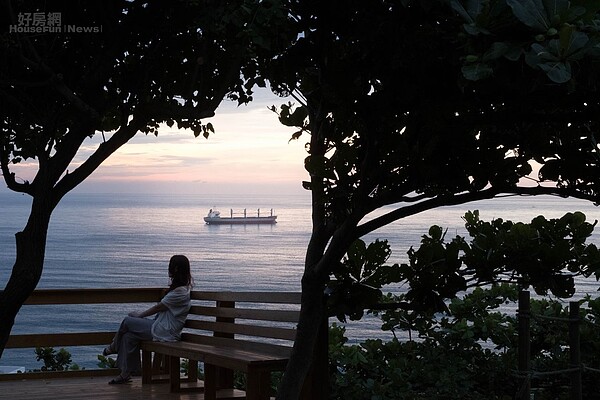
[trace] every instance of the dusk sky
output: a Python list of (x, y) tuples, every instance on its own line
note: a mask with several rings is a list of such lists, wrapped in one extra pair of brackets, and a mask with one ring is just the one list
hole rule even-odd
[[(75, 190), (82, 193), (100, 192), (105, 193), (128, 193), (132, 192), (151, 193), (259, 194), (278, 193), (302, 193), (301, 181), (308, 178), (302, 162), (306, 156), (304, 145), (309, 140), (307, 135), (298, 141), (288, 142), (294, 130), (280, 124), (275, 113), (266, 108), (272, 105), (279, 105), (290, 100), (277, 97), (267, 89), (257, 89), (254, 101), (246, 106), (237, 106), (236, 102), (224, 101), (218, 109), (215, 117), (202, 122), (212, 122), (216, 132), (207, 139), (201, 136), (196, 139), (191, 131), (178, 130), (175, 124), (171, 129), (165, 125), (160, 127), (158, 137), (140, 133), (107, 160), (97, 171)], [(31, 163), (28, 168), (26, 164), (14, 169), (20, 179), (31, 179), (37, 163)], [(92, 151), (102, 138), (98, 134), (83, 145), (78, 160)], [(3, 184), (1, 191), (8, 191)]]

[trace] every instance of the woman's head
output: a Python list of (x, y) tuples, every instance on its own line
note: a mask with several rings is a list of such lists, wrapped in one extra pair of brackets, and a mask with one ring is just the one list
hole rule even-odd
[(190, 263), (187, 257), (183, 255), (173, 255), (170, 260), (168, 269), (171, 280), (170, 290), (174, 289), (180, 286), (192, 286), (192, 278), (190, 268)]

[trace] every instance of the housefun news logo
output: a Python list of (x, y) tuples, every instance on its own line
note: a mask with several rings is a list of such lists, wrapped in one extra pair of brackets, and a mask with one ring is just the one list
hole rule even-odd
[(80, 26), (74, 24), (70, 25), (62, 23), (62, 12), (22, 12), (17, 14), (17, 24), (9, 25), (9, 33), (102, 33), (102, 25), (96, 26)]

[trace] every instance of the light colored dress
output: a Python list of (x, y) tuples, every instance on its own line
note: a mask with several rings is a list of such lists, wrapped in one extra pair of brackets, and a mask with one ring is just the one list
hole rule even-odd
[(166, 294), (161, 301), (169, 310), (158, 312), (154, 320), (148, 318), (126, 317), (122, 322), (113, 340), (111, 347), (117, 354), (116, 366), (124, 373), (137, 373), (141, 370), (140, 349), (140, 342), (146, 340), (165, 341), (170, 342), (180, 340), (183, 327), (191, 306), (190, 293), (190, 287), (180, 286)]
[(179, 341), (181, 338), (181, 332), (184, 326), (188, 314), (191, 307), (190, 292), (189, 288), (184, 286), (180, 286), (166, 294), (160, 302), (169, 309), (157, 313), (157, 317), (152, 325), (151, 332), (153, 340), (167, 342)]

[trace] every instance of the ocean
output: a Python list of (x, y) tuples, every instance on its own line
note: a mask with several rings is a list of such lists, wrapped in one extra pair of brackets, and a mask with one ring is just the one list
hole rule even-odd
[[(54, 212), (50, 225), (44, 270), (38, 288), (73, 288), (162, 287), (168, 285), (167, 266), (171, 254), (186, 254), (190, 260), (197, 290), (299, 290), (305, 254), (311, 231), (310, 194), (298, 195), (218, 195), (120, 194), (91, 194), (75, 193), (67, 195)], [(406, 262), (406, 252), (411, 246), (418, 247), (421, 237), (431, 225), (436, 224), (448, 229), (447, 237), (466, 234), (462, 217), (467, 210), (480, 210), (480, 217), (485, 220), (497, 218), (528, 222), (535, 216), (560, 217), (566, 212), (583, 211), (590, 221), (600, 218), (600, 209), (587, 202), (549, 197), (524, 198), (510, 197), (433, 210), (396, 222), (364, 237), (367, 243), (378, 238), (389, 240), (393, 253), (389, 263)], [(116, 329), (121, 320), (131, 309), (131, 305), (95, 305), (88, 306), (24, 306), (15, 323), (13, 333), (69, 332)], [(14, 234), (23, 228), (29, 213), (30, 199), (26, 196), (3, 192), (0, 197), (0, 285), (4, 287), (13, 265), (15, 253)], [(231, 208), (238, 212), (246, 208), (250, 215), (260, 208), (263, 215), (272, 209), (278, 217), (277, 225), (206, 225), (202, 219), (210, 208), (217, 208), (226, 216)], [(380, 331), (377, 319), (369, 318), (364, 321), (347, 323), (348, 334), (353, 341), (376, 337), (389, 338), (390, 334)], [(28, 369), (41, 368), (33, 349), (7, 349), (0, 361), (0, 365), (19, 365)], [(86, 368), (95, 368), (101, 347), (70, 348), (74, 363)], [(594, 292), (599, 288), (595, 280), (578, 282), (578, 296)], [(591, 240), (599, 245), (600, 234), (596, 231)], [(394, 286), (389, 291), (401, 291), (403, 286)]]

